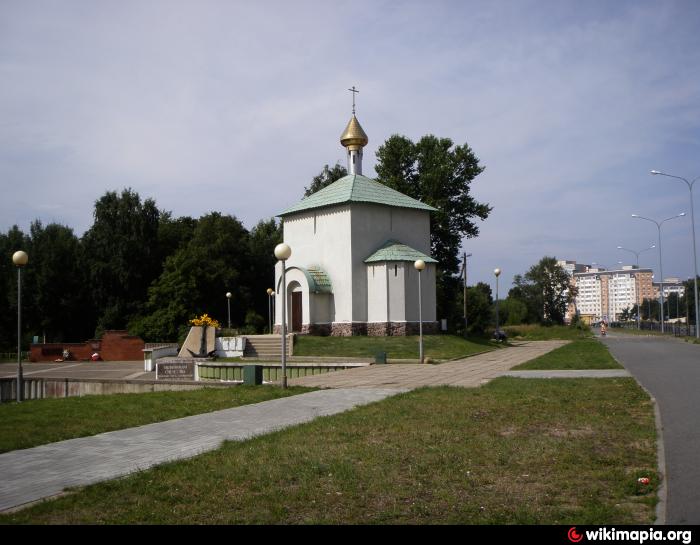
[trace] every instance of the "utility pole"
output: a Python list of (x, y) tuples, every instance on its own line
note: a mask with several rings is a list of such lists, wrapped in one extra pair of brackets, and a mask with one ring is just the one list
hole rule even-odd
[(463, 258), (463, 307), (464, 319), (465, 331), (464, 336), (467, 337), (468, 333), (467, 303), (467, 257), (471, 257), (472, 253), (468, 254), (464, 251)]

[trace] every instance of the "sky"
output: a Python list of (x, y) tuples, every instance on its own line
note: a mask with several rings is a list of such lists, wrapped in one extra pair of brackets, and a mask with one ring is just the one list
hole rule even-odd
[[(377, 148), (394, 133), (417, 140), (428, 133), (470, 146), (486, 170), (471, 183), (471, 195), (494, 208), (487, 220), (478, 222), (480, 236), (464, 240), (463, 251), (469, 252), (468, 284), (483, 281), (495, 287), (494, 267), (501, 268), (500, 289), (507, 291), (513, 278), (547, 256), (611, 268), (637, 261), (633, 253), (656, 243), (658, 248), (641, 253), (639, 265), (659, 271), (658, 229), (652, 222), (631, 218), (636, 214), (660, 221), (686, 211), (686, 216), (662, 224), (663, 276), (685, 279), (694, 275), (690, 194), (683, 181), (649, 174), (652, 168), (692, 180), (700, 175), (700, 5), (697, 0), (632, 0), (347, 1), (65, 0), (0, 0), (0, 232), (16, 224), (27, 232), (31, 220), (68, 225), (80, 236), (91, 225), (94, 202), (106, 192), (130, 188), (174, 215), (198, 217), (213, 210), (237, 216), (248, 228), (296, 203), (325, 164), (345, 163), (345, 152), (338, 140), (351, 115), (351, 86), (357, 86), (357, 116), (370, 140), (364, 151), (363, 173), (373, 178)], [(693, 193), (700, 223), (699, 188)]]

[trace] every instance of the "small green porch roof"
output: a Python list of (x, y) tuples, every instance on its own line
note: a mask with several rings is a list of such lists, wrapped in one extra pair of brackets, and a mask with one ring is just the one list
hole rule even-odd
[(389, 240), (376, 251), (363, 261), (366, 263), (370, 263), (392, 261), (408, 261), (413, 262), (420, 259), (428, 263), (438, 263), (438, 261), (427, 255), (406, 245), (394, 240)]
[(417, 209), (429, 211), (436, 211), (437, 209), (391, 188), (364, 176), (354, 174), (345, 176), (328, 186), (307, 197), (280, 213), (277, 217), (283, 217), (298, 212), (351, 202), (363, 202), (379, 204), (395, 207)]

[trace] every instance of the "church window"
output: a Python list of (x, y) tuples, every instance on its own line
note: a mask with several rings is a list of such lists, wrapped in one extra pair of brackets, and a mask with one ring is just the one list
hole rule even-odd
[(397, 275), (397, 265), (396, 263), (394, 268), (395, 278)]

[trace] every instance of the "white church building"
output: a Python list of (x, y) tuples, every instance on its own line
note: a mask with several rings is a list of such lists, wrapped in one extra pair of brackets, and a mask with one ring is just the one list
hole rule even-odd
[[(347, 336), (356, 335), (402, 335), (417, 334), (419, 328), (418, 275), (421, 275), (421, 310), (424, 332), (437, 332), (436, 309), (436, 260), (430, 257), (430, 214), (434, 208), (362, 175), (362, 148), (368, 144), (368, 138), (355, 116), (353, 107), (353, 115), (340, 139), (341, 144), (347, 148), (349, 174), (278, 214), (283, 220), (283, 240), (293, 251), (286, 262), (286, 285), (282, 286), (282, 261), (277, 263), (275, 274), (276, 302), (285, 295), (288, 331), (321, 335)], [(281, 332), (282, 304), (276, 303), (275, 308), (275, 332)], [(420, 274), (414, 267), (414, 262), (420, 259), (427, 264)]]

